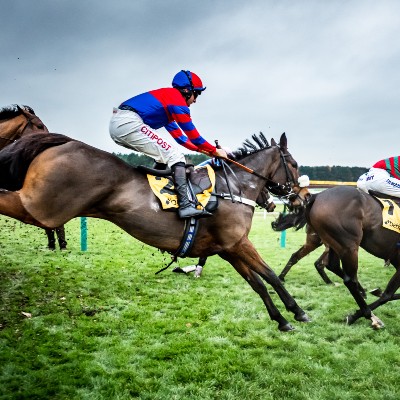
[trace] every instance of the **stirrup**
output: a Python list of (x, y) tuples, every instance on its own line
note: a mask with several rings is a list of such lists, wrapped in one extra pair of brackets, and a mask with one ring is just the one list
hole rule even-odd
[(194, 217), (196, 218), (200, 218), (212, 216), (212, 214), (207, 211), (203, 208), (204, 209), (198, 209), (192, 206), (191, 206), (183, 208), (179, 208), (178, 213), (180, 218), (182, 219)]

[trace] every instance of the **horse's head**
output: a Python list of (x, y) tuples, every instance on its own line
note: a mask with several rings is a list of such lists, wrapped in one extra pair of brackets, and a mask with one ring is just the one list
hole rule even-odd
[(20, 137), (24, 134), (39, 133), (49, 133), (48, 129), (41, 120), (34, 112), (33, 109), (27, 106), (23, 106), (21, 107), (17, 105), (17, 108), (21, 111), (21, 115), (25, 116), (26, 122), (21, 131), (20, 132)]
[(5, 107), (0, 110), (0, 149), (10, 144), (21, 137), (26, 134), (39, 133), (47, 133), (49, 132), (47, 128), (40, 119), (40, 118), (36, 116), (32, 108), (28, 106), (13, 105)]
[(273, 138), (270, 145), (275, 146), (279, 149), (280, 163), (273, 174), (271, 178), (272, 183), (267, 183), (266, 187), (268, 188), (270, 192), (281, 198), (288, 199), (290, 203), (291, 207), (296, 207), (303, 206), (311, 195), (306, 187), (309, 185), (308, 177), (303, 176), (299, 177), (298, 165), (296, 161), (288, 150), (286, 134), (284, 132), (280, 138), (279, 144), (277, 144)]

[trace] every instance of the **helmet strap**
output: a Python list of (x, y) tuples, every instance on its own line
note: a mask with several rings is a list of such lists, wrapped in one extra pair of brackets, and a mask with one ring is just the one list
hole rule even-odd
[(191, 97), (193, 92), (191, 90), (185, 89), (179, 89), (178, 87), (178, 89), (182, 95), (185, 99), (186, 100), (187, 100)]
[(181, 70), (186, 76), (190, 84), (191, 90), (194, 91), (194, 86), (191, 78), (190, 71), (182, 70)]

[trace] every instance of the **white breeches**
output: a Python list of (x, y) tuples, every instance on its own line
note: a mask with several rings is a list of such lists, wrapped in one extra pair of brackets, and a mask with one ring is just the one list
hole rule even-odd
[(110, 136), (116, 143), (125, 147), (144, 154), (152, 158), (157, 162), (166, 164), (170, 167), (178, 162), (185, 162), (184, 154), (180, 151), (179, 146), (169, 134), (167, 131), (154, 130), (143, 122), (142, 118), (135, 112), (128, 110), (122, 110), (114, 108), (112, 117), (110, 121), (109, 128)]
[(386, 171), (382, 169), (375, 168), (371, 168), (368, 172), (360, 176), (357, 182), (357, 187), (363, 191), (368, 192), (368, 190), (372, 190), (393, 196), (400, 197), (400, 180), (393, 177)]

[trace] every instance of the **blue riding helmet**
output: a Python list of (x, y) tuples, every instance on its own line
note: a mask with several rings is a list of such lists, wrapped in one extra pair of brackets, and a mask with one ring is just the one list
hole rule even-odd
[(179, 89), (188, 89), (192, 91), (196, 91), (200, 92), (205, 90), (207, 88), (202, 86), (203, 84), (200, 78), (194, 73), (188, 70), (182, 70), (176, 74), (173, 79), (172, 84), (173, 87)]

